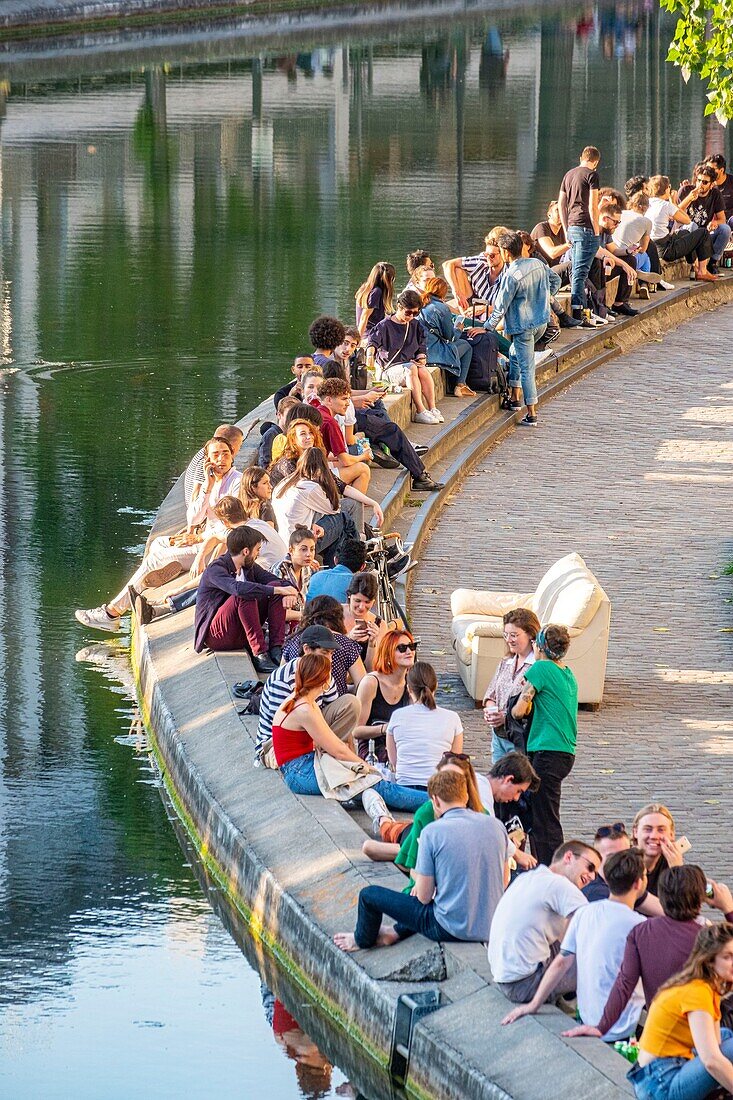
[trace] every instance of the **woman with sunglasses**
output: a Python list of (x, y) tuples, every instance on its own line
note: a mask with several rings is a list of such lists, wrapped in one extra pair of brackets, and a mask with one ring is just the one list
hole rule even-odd
[(367, 346), (375, 349), (377, 362), (390, 382), (405, 386), (410, 390), (416, 411), (414, 419), (417, 423), (434, 425), (443, 422), (444, 418), (436, 406), (435, 390), (431, 374), (427, 369), (426, 338), (425, 331), (417, 318), (423, 306), (422, 296), (415, 291), (405, 290), (398, 296), (395, 313), (390, 317), (386, 317), (368, 333)]
[(507, 703), (509, 699), (519, 694), (525, 685), (524, 673), (535, 661), (533, 644), (541, 628), (537, 616), (527, 608), (519, 608), (506, 613), (503, 618), (504, 629), (503, 634), (506, 647), (506, 656), (501, 660), (484, 696), (483, 703), (485, 720), (492, 728), (492, 762), (496, 763), (504, 755), (515, 750), (513, 742), (503, 735), (505, 728)]
[(438, 683), (434, 668), (427, 662), (417, 661), (407, 673), (406, 684), (411, 704), (394, 712), (387, 725), (386, 740), (389, 763), (399, 783), (427, 791), (427, 784), (444, 752), (461, 753), (463, 749), (463, 727), (458, 714), (454, 711), (438, 706), (435, 699)]
[(409, 705), (410, 699), (406, 684), (407, 674), (414, 664), (417, 646), (412, 635), (404, 630), (393, 629), (384, 634), (379, 641), (374, 656), (371, 670), (359, 683), (356, 694), (361, 707), (360, 721), (354, 732), (359, 756), (366, 758), (370, 739), (374, 740), (376, 754), (380, 763), (387, 764), (386, 731), (390, 720), (396, 711)]
[(532, 844), (533, 851), (539, 861), (549, 866), (556, 850), (564, 841), (560, 812), (562, 782), (569, 774), (574, 764), (577, 735), (577, 705), (578, 687), (574, 674), (563, 662), (570, 644), (570, 634), (564, 626), (549, 624), (540, 630), (534, 643), (536, 660), (525, 672), (525, 686), (512, 710), (514, 718), (521, 718), (534, 711), (527, 744), (528, 755), (541, 781), (541, 785), (532, 802), (533, 821)]

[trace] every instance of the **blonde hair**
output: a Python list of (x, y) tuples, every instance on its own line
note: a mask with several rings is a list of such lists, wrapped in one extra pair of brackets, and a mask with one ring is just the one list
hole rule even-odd
[(635, 836), (640, 822), (644, 817), (653, 814), (658, 814), (667, 818), (670, 823), (673, 837), (675, 834), (675, 822), (670, 810), (664, 804), (656, 803), (651, 803), (642, 807), (635, 816), (632, 823), (632, 836)]

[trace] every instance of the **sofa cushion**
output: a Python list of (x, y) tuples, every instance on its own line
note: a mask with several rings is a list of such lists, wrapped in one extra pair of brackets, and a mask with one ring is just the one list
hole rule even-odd
[(528, 607), (533, 597), (534, 593), (498, 592), (467, 589), (456, 589), (451, 596), (451, 609), (453, 617), (473, 615), (477, 617), (484, 616), (502, 616), (507, 612), (519, 607)]
[(590, 623), (602, 601), (602, 594), (599, 584), (579, 554), (571, 553), (560, 559), (548, 570), (538, 585), (535, 600), (535, 609), (541, 624), (554, 623), (581, 630)]

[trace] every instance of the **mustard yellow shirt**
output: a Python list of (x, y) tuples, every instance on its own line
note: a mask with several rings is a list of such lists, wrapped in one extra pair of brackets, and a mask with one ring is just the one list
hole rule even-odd
[(281, 433), (274, 438), (271, 453), (273, 462), (277, 461), (281, 456), (285, 447), (286, 441), (286, 435)]
[(716, 1022), (721, 1018), (720, 997), (707, 982), (697, 979), (682, 985), (667, 989), (657, 994), (650, 1007), (646, 1023), (639, 1044), (642, 1049), (654, 1057), (675, 1057), (692, 1058), (693, 1040), (688, 1021), (688, 1013), (695, 1011), (707, 1012)]

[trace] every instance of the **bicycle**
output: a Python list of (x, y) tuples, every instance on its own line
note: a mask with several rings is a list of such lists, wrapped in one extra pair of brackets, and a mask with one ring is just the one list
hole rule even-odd
[[(409, 630), (409, 618), (397, 599), (394, 588), (392, 578), (414, 567), (418, 563), (410, 560), (409, 551), (404, 545), (398, 532), (383, 533), (377, 532), (366, 540), (367, 555), (366, 559), (367, 567), (376, 574), (378, 581), (378, 591), (376, 605), (376, 613), (387, 622), (395, 621)], [(394, 545), (388, 546), (388, 541)]]

